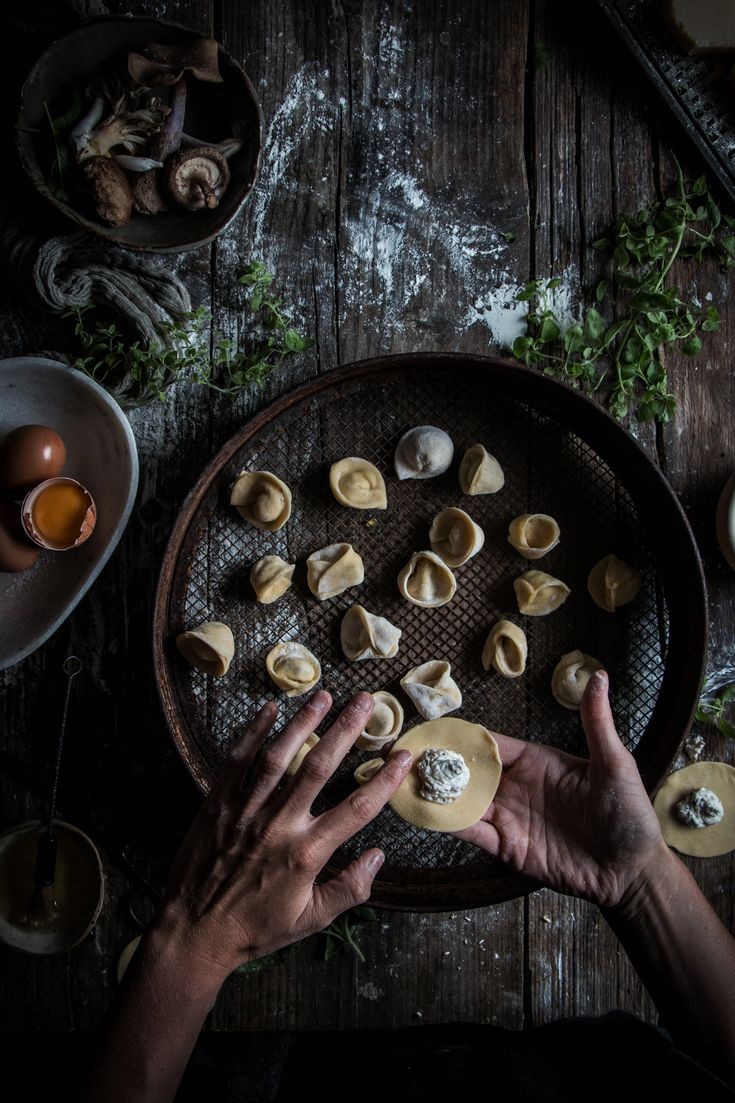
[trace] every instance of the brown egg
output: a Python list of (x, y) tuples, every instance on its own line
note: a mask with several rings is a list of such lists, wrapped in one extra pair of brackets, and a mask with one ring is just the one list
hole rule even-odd
[(0, 572), (14, 573), (25, 570), (34, 565), (40, 554), (40, 548), (29, 541), (22, 528), (20, 507), (0, 498)]
[(40, 482), (61, 474), (66, 460), (66, 447), (61, 437), (50, 427), (39, 425), (24, 425), (13, 430), (0, 442), (0, 489), (14, 495), (21, 496)]

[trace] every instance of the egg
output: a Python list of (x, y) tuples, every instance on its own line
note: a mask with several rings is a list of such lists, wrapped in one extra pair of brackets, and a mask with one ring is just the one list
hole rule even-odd
[(61, 437), (50, 427), (32, 424), (18, 427), (7, 434), (0, 444), (0, 488), (13, 496), (22, 496), (36, 484), (60, 474), (66, 462), (66, 447)]
[(0, 572), (13, 573), (23, 571), (34, 565), (40, 554), (40, 548), (31, 543), (23, 531), (20, 508), (10, 502), (0, 499)]

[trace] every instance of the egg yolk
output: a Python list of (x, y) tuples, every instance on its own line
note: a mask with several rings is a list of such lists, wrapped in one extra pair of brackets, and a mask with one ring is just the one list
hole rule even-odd
[(85, 516), (89, 507), (89, 499), (81, 487), (69, 483), (63, 483), (50, 486), (40, 494), (33, 507), (33, 520), (42, 537), (52, 543), (64, 546), (73, 545), (80, 533)]

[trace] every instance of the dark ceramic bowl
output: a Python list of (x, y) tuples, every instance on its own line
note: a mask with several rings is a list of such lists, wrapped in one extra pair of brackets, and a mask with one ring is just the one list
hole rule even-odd
[(139, 50), (151, 43), (173, 44), (204, 36), (184, 26), (145, 17), (95, 19), (53, 43), (38, 60), (23, 86), (16, 130), (20, 162), (38, 191), (59, 210), (83, 228), (126, 248), (154, 252), (179, 252), (207, 244), (225, 230), (239, 212), (255, 183), (262, 148), (263, 114), (254, 87), (241, 66), (219, 45), (219, 63), (223, 84), (192, 82), (188, 99), (184, 130), (213, 142), (236, 133), (243, 141), (243, 148), (228, 161), (232, 180), (216, 209), (191, 212), (183, 210), (155, 215), (133, 214), (128, 223), (115, 227), (103, 223), (83, 200), (62, 201), (51, 189), (46, 181), (55, 153), (45, 104), (54, 116), (66, 109), (74, 93), (129, 50)]

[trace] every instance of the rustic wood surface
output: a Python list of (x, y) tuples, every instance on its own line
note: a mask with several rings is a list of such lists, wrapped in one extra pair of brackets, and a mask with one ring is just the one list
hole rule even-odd
[[(187, 386), (131, 416), (142, 463), (139, 499), (126, 535), (97, 583), (50, 643), (3, 675), (0, 811), (2, 829), (39, 813), (47, 786), (62, 689), (61, 662), (73, 650), (86, 667), (72, 710), (59, 811), (99, 841), (108, 878), (106, 905), (93, 937), (66, 957), (36, 960), (0, 950), (0, 1013), (3, 1028), (84, 1029), (97, 1025), (112, 993), (118, 952), (137, 932), (120, 900), (131, 879), (120, 855), (126, 843), (138, 852), (141, 871), (163, 886), (170, 857), (197, 807), (199, 797), (172, 749), (157, 698), (151, 669), (150, 618), (158, 568), (169, 530), (186, 493), (214, 452), (258, 406), (310, 376), (376, 353), (425, 349), (487, 352), (509, 314), (500, 312), (504, 293), (530, 277), (562, 274), (573, 298), (599, 278), (601, 258), (588, 247), (618, 213), (636, 209), (670, 187), (674, 154), (694, 176), (703, 168), (593, 4), (553, 4), (544, 0), (384, 0), (380, 2), (153, 0), (134, 12), (170, 18), (216, 36), (247, 69), (263, 102), (267, 134), (261, 177), (243, 215), (218, 243), (175, 260), (196, 302), (212, 308), (215, 331), (237, 338), (245, 321), (235, 278), (248, 258), (263, 258), (302, 326), (316, 337), (316, 348), (274, 374), (264, 393), (232, 401)], [(259, 974), (230, 977), (207, 1024), (213, 1030), (377, 1027), (469, 1019), (522, 1029), (565, 1015), (600, 1014), (619, 1006), (655, 1022), (656, 1011), (616, 941), (593, 906), (546, 891), (492, 908), (445, 914), (383, 914), (360, 933), (366, 964), (342, 954), (325, 963), (320, 937), (296, 947), (284, 963)], [(732, 668), (734, 580), (716, 548), (713, 519), (716, 499), (733, 466), (732, 279), (708, 263), (682, 270), (680, 283), (702, 299), (711, 291), (725, 322), (695, 363), (672, 357), (669, 365), (680, 408), (668, 427), (633, 430), (672, 482), (691, 520), (703, 555), (710, 592), (710, 670), (723, 676)], [(7, 356), (63, 347), (63, 333), (36, 309), (9, 293), (0, 316), (0, 351)], [(689, 864), (725, 924), (733, 925), (733, 855)], [(27, 65), (54, 35), (75, 24), (71, 9), (59, 4), (29, 29), (17, 17), (9, 23)], [(732, 762), (732, 747), (706, 729), (706, 756)], [(110, 3), (113, 14), (131, 14), (127, 4)]]

